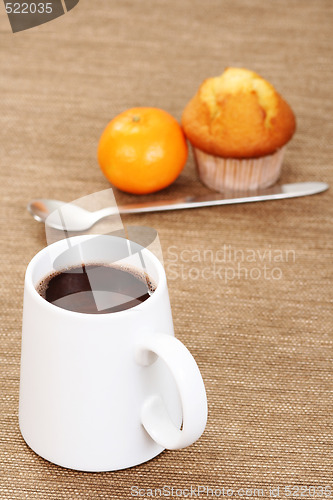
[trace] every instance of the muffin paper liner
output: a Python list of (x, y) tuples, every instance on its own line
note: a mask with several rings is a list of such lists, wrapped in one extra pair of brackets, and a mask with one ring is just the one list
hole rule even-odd
[(202, 182), (211, 189), (221, 192), (228, 190), (242, 191), (243, 190), (253, 190), (270, 186), (276, 182), (280, 175), (285, 150), (284, 146), (272, 154), (257, 158), (248, 158), (244, 159), (230, 158), (225, 158), (208, 154), (199, 149), (192, 146), (195, 160), (199, 176)]

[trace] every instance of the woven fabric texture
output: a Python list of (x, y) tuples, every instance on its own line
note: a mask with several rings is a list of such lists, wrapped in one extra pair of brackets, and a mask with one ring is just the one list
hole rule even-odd
[[(20, 434), (18, 424), (18, 403), (23, 285), (25, 268), (32, 257), (45, 245), (45, 230), (27, 214), (26, 205), (31, 198), (45, 197), (70, 201), (110, 187), (97, 166), (96, 153), (98, 139), (109, 119), (131, 106), (153, 106), (164, 108), (179, 120), (183, 109), (204, 79), (221, 73), (226, 66), (240, 66), (254, 70), (270, 81), (291, 105), (297, 117), (297, 132), (287, 148), (280, 182), (323, 181), (333, 184), (333, 70), (333, 3), (329, 0), (206, 0), (144, 0), (82, 1), (72, 10), (52, 22), (12, 35), (4, 7), (0, 6), (1, 96), (0, 122), (1, 260), (1, 467), (0, 498), (5, 499), (128, 499), (141, 487), (141, 498), (148, 498), (149, 489), (168, 487), (175, 497), (201, 485), (240, 496), (240, 489), (264, 498), (287, 498), (290, 485), (304, 499), (315, 495), (307, 487), (314, 486), (317, 497), (332, 481), (332, 190), (313, 196), (279, 201), (150, 214), (123, 216), (124, 225), (148, 225), (158, 231), (163, 250), (176, 335), (190, 350), (199, 364), (207, 389), (209, 416), (205, 433), (194, 445), (179, 451), (166, 451), (146, 464), (120, 472), (84, 473), (64, 469), (45, 461), (28, 448)], [(181, 195), (210, 193), (198, 180), (191, 155), (184, 171), (170, 188), (140, 200), (166, 199)], [(114, 190), (118, 203), (134, 202), (137, 198)]]

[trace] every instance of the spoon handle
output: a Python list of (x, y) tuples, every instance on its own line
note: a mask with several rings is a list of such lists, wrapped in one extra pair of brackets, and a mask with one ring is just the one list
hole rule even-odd
[(327, 190), (329, 186), (323, 182), (303, 182), (299, 183), (280, 185), (276, 185), (270, 188), (247, 192), (229, 192), (204, 195), (202, 196), (189, 196), (172, 200), (150, 201), (142, 203), (129, 204), (122, 206), (118, 206), (119, 214), (134, 213), (141, 213), (203, 207), (221, 205), (244, 203), (280, 199), (304, 196), (315, 194)]
[(120, 212), (120, 207), (114, 207), (110, 206), (112, 207), (106, 207), (95, 212), (94, 213), (95, 217), (96, 215), (96, 221), (99, 220), (100, 220), (108, 216), (116, 214)]

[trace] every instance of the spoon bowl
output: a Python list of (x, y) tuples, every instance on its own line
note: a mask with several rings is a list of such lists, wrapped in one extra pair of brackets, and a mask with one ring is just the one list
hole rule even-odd
[(103, 218), (117, 213), (116, 207), (109, 207), (93, 212), (91, 212), (85, 209), (70, 203), (66, 203), (56, 200), (41, 199), (31, 200), (27, 207), (28, 210), (37, 221), (42, 222), (51, 227), (58, 230), (73, 231), (86, 231)]
[(45, 222), (46, 219), (54, 210), (58, 210), (65, 203), (57, 200), (41, 199), (36, 199), (29, 202), (27, 206), (27, 210), (33, 217), (36, 221), (41, 222)]

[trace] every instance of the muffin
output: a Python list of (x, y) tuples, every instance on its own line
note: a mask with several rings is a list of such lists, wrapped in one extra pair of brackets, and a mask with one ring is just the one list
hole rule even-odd
[(280, 174), (285, 146), (294, 133), (296, 125), (294, 114), (287, 102), (280, 96), (271, 84), (254, 72), (243, 68), (227, 68), (221, 76), (207, 79), (202, 84), (197, 93), (186, 106), (182, 118), (182, 126), (187, 137), (192, 146), (200, 178), (205, 185), (217, 191), (234, 190), (250, 190), (268, 187), (276, 182)]

